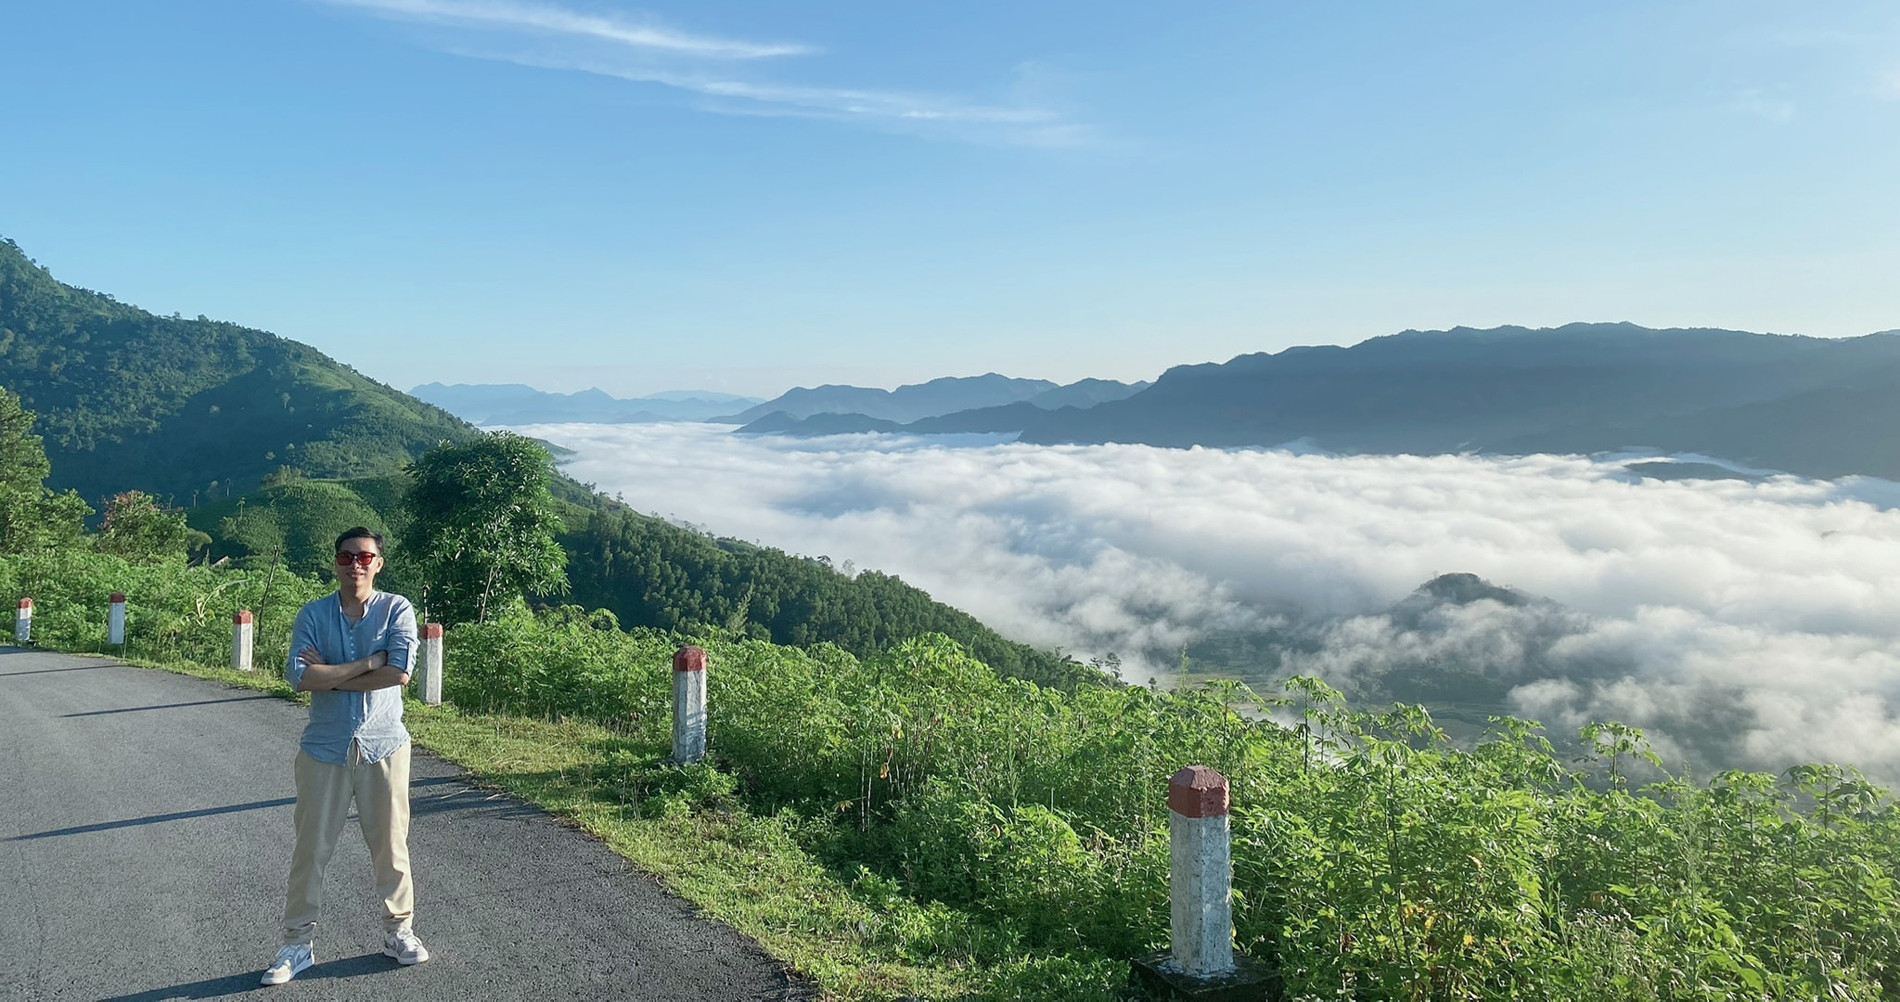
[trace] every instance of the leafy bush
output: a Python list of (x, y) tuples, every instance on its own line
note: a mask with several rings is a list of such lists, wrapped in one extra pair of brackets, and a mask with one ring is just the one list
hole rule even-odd
[[(1535, 725), (1500, 717), (1490, 738), (1469, 751), (1454, 747), (1418, 707), (1354, 714), (1324, 684), (1298, 679), (1283, 698), (1263, 699), (1234, 684), (1172, 690), (1087, 687), (1064, 693), (996, 675), (944, 637), (915, 640), (879, 657), (708, 639), (711, 747), (732, 788), (641, 786), (644, 811), (692, 810), (734, 795), (760, 816), (790, 810), (801, 841), (870, 900), (917, 900), (923, 908), (895, 908), (914, 947), (995, 967), (989, 997), (1109, 997), (1127, 955), (1165, 945), (1168, 925), (1166, 779), (1192, 762), (1218, 767), (1232, 782), (1237, 934), (1241, 949), (1278, 965), (1294, 998), (1532, 999), (1883, 998), (1900, 989), (1899, 815), (1887, 793), (1846, 768), (1814, 766), (1776, 777), (1727, 772), (1703, 784), (1672, 778), (1633, 793), (1611, 774), (1608, 755), (1642, 754), (1640, 731), (1599, 727), (1605, 758), (1579, 773), (1559, 762)], [(448, 647), (450, 698), (469, 706), (600, 720), (659, 748), (668, 740), (669, 659), (680, 638), (567, 611), (454, 629)]]
[(35, 605), (32, 628), (34, 643), (69, 651), (108, 651), (107, 616), (110, 594), (121, 591), (127, 595), (125, 656), (160, 661), (180, 661), (212, 666), (229, 665), (232, 615), (240, 609), (250, 609), (255, 615), (255, 642), (259, 668), (271, 668), (271, 652), (285, 652), (296, 611), (304, 602), (323, 594), (331, 588), (278, 567), (246, 570), (188, 566), (179, 558), (158, 562), (131, 561), (115, 555), (80, 549), (0, 557), (0, 597), (33, 597)]
[[(1293, 999), (1884, 999), (1900, 995), (1900, 814), (1888, 792), (1843, 766), (1804, 766), (1781, 777), (1728, 771), (1701, 783), (1669, 777), (1640, 790), (1627, 789), (1625, 762), (1644, 753), (1640, 731), (1601, 724), (1585, 737), (1600, 756), (1579, 772), (1558, 761), (1534, 724), (1502, 718), (1476, 748), (1456, 749), (1418, 707), (1355, 714), (1324, 684), (1296, 679), (1285, 695), (1266, 700), (1233, 683), (1171, 690), (1088, 686), (1067, 693), (996, 675), (947, 638), (923, 638), (867, 660), (825, 645), (809, 650), (707, 638), (713, 762), (676, 769), (656, 767), (670, 737), (670, 657), (682, 638), (655, 630), (621, 631), (611, 614), (568, 608), (453, 628), (447, 647), (446, 694), (464, 708), (605, 722), (627, 737), (600, 753), (621, 800), (642, 817), (671, 818), (710, 812), (746, 819), (761, 852), (780, 852), (789, 838), (823, 861), (879, 916), (862, 934), (913, 959), (987, 970), (978, 999), (1114, 999), (1129, 955), (1165, 945), (1168, 923), (1166, 777), (1185, 763), (1211, 764), (1231, 779), (1237, 945), (1278, 968)], [(223, 665), (233, 609), (259, 612), (259, 652), (282, 652), (295, 608), (329, 586), (276, 568), (231, 569), (137, 562), (84, 549), (0, 557), (0, 595), (36, 598), (35, 641), (72, 650), (104, 649), (106, 595), (128, 592), (128, 654)]]

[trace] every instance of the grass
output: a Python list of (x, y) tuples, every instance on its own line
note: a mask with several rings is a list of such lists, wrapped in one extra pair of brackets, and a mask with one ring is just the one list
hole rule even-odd
[[(932, 999), (1026, 998), (969, 964), (907, 957), (908, 946), (933, 917), (906, 901), (893, 907), (824, 868), (796, 843), (792, 817), (755, 817), (719, 791), (718, 774), (702, 767), (675, 768), (664, 764), (667, 749), (640, 743), (595, 724), (471, 713), (406, 699), (405, 719), (417, 746), (467, 769), (475, 782), (531, 803), (602, 841), (709, 917), (734, 927), (819, 986), (824, 998), (841, 1002), (908, 997)], [(309, 702), (270, 672), (247, 673), (196, 665), (129, 660), (134, 664)]]

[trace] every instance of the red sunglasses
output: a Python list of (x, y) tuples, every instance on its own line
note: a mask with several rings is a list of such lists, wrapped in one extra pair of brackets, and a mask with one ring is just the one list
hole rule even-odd
[(372, 552), (350, 551), (340, 551), (336, 553), (335, 562), (338, 566), (347, 566), (352, 563), (364, 568), (368, 568), (380, 554)]

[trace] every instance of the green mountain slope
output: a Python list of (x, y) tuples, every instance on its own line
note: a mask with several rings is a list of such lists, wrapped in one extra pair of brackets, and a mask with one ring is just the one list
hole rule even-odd
[(0, 382), (20, 395), (24, 405), (36, 413), (52, 467), (51, 486), (75, 488), (94, 505), (105, 493), (136, 488), (182, 503), (249, 492), (278, 466), (291, 466), (318, 477), (356, 476), (396, 468), (442, 440), (461, 440), (478, 433), (463, 421), (362, 375), (306, 345), (232, 323), (161, 317), (100, 294), (58, 282), (10, 241), (0, 241)]
[(569, 511), (562, 542), (569, 554), (570, 602), (611, 610), (624, 625), (696, 630), (711, 627), (784, 645), (832, 643), (860, 656), (886, 651), (911, 638), (934, 632), (950, 636), (999, 673), (1065, 689), (1105, 680), (1099, 671), (1061, 656), (1006, 639), (966, 613), (932, 599), (929, 594), (893, 576), (872, 571), (847, 576), (827, 563), (736, 540), (712, 538), (600, 499), (586, 511)]
[[(415, 589), (400, 561), (402, 466), (443, 440), (460, 441), (482, 433), (447, 412), (376, 382), (306, 345), (230, 323), (160, 317), (101, 294), (59, 283), (9, 241), (0, 240), (0, 381), (36, 412), (52, 466), (49, 484), (75, 488), (90, 499), (136, 487), (190, 507), (189, 523), (215, 537), (214, 557), (286, 559), (300, 573), (325, 575), (334, 533), (358, 522), (392, 530), (398, 544), (387, 580), (393, 587)], [(819, 562), (730, 540), (716, 540), (628, 509), (559, 474), (551, 485), (566, 511), (572, 601), (611, 610), (625, 623), (694, 630), (721, 629), (790, 644), (832, 643), (864, 656), (926, 633), (946, 633), (1003, 673), (1063, 685), (1101, 680), (1099, 674), (1066, 658), (1009, 641), (966, 614), (891, 576), (870, 572), (848, 578)], [(303, 476), (272, 476), (287, 465)]]

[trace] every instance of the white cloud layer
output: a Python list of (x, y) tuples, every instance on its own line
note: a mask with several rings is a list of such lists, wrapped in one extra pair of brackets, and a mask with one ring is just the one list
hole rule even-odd
[[(579, 451), (567, 470), (642, 509), (797, 552), (894, 572), (1017, 639), (1093, 655), (1117, 650), (1144, 679), (1138, 651), (1166, 651), (1210, 633), (1266, 627), (1308, 614), (1334, 615), (1319, 648), (1296, 665), (1340, 680), (1388, 664), (1445, 658), (1509, 681), (1513, 706), (1558, 728), (1614, 718), (1650, 728), (1661, 751), (1695, 763), (1775, 768), (1811, 758), (1841, 761), (1900, 777), (1900, 495), (1884, 480), (1663, 481), (1633, 477), (1617, 462), (1574, 457), (1333, 457), (1274, 451), (1168, 450), (1137, 446), (1039, 447), (974, 438), (947, 440), (858, 435), (816, 440), (741, 437), (707, 425), (562, 425), (523, 429)], [(1382, 614), (1430, 577), (1464, 571), (1562, 604), (1507, 607), (1490, 601), (1440, 609), (1415, 624)]]

